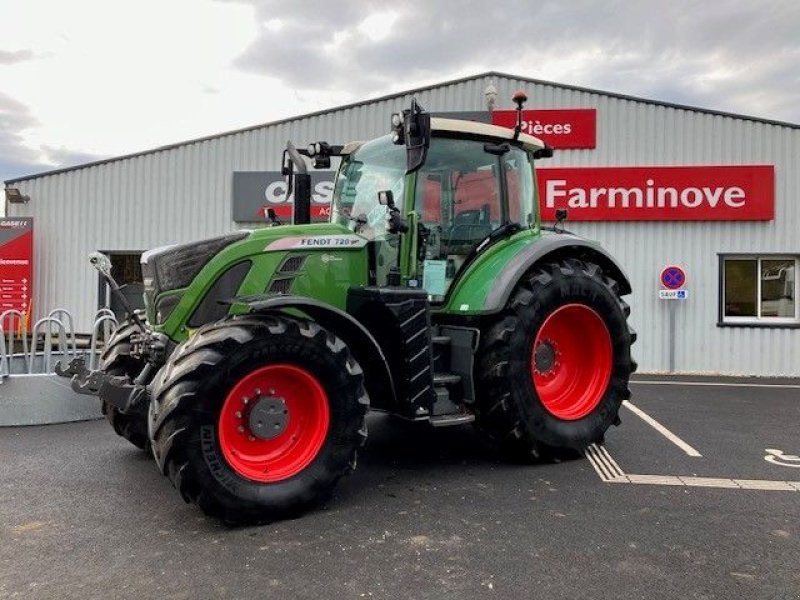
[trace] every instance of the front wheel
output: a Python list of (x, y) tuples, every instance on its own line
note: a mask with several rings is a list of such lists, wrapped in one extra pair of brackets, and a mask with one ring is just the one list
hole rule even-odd
[(313, 322), (275, 315), (236, 317), (201, 327), (190, 340), (179, 346), (155, 382), (149, 416), (151, 442), (158, 464), (187, 502), (195, 502), (205, 513), (231, 524), (260, 523), (296, 515), (327, 497), (340, 477), (355, 468), (356, 452), (366, 439), (365, 416), (368, 404), (361, 370), (342, 340)]
[[(123, 322), (110, 338), (100, 357), (98, 369), (111, 376), (126, 376), (131, 382), (140, 374), (145, 365), (145, 361), (131, 356), (131, 337), (139, 332), (139, 328), (131, 318)], [(124, 414), (112, 404), (102, 401), (102, 412), (116, 433), (140, 449), (147, 451), (149, 446), (146, 417), (140, 413)], [(139, 316), (143, 319), (144, 313), (140, 312)]]
[(636, 337), (627, 324), (628, 306), (619, 296), (617, 283), (606, 275), (597, 264), (574, 259), (565, 259), (535, 269), (516, 289), (503, 316), (484, 332), (479, 367), (478, 425), (506, 454), (515, 459), (527, 459), (558, 450), (579, 450), (593, 443), (602, 441), (608, 428), (617, 421), (621, 402), (630, 396), (628, 380), (635, 367), (629, 350)]

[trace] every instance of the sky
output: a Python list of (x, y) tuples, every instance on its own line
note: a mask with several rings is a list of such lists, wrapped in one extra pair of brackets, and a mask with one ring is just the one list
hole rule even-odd
[(628, 1), (432, 0), (386, 1), (157, 0), (1, 0), (0, 13), (0, 180), (156, 147), (488, 71), (495, 71), (800, 124), (800, 0)]

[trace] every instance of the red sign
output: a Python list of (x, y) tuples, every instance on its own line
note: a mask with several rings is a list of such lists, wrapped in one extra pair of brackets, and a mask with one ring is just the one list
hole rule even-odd
[[(540, 138), (553, 148), (572, 149), (591, 149), (596, 147), (596, 109), (537, 109), (535, 110), (523, 110), (522, 132)], [(517, 110), (493, 110), (492, 115), (492, 124), (512, 128), (516, 127), (517, 119)]]
[[(17, 310), (22, 312), (29, 326), (32, 306), (33, 287), (32, 278), (33, 254), (33, 218), (5, 218), (0, 220), (0, 315), (8, 310)], [(17, 320), (9, 316), (0, 324), (6, 332), (11, 328), (20, 325)]]
[(681, 289), (686, 283), (686, 272), (679, 266), (672, 265), (666, 267), (661, 271), (660, 278), (660, 282), (665, 289), (674, 290)]
[(735, 166), (618, 167), (542, 168), (537, 170), (542, 220), (553, 220), (555, 209), (567, 208), (570, 221), (741, 221), (765, 221), (774, 219), (774, 166), (739, 165)]
[[(272, 208), (275, 212), (275, 216), (287, 222), (291, 221), (293, 217), (293, 202), (289, 203), (285, 202), (281, 204), (265, 204), (258, 210), (258, 220), (268, 219), (268, 209)], [(330, 216), (330, 204), (321, 206), (312, 204), (310, 212), (311, 218), (316, 221), (328, 221)]]

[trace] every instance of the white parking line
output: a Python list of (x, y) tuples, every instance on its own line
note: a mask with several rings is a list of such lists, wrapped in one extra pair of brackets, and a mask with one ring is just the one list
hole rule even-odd
[(766, 384), (746, 383), (724, 382), (687, 381), (636, 380), (631, 380), (630, 384), (657, 385), (699, 386), (739, 387), (752, 388), (766, 388), (789, 389), (800, 389), (800, 384)]
[(613, 483), (674, 486), (767, 491), (791, 491), (800, 492), (800, 481), (782, 481), (686, 476), (634, 474), (626, 474), (611, 456), (605, 447), (594, 444), (585, 449), (584, 454), (601, 480), (606, 483)]
[(625, 407), (635, 414), (652, 427), (667, 439), (684, 451), (689, 457), (701, 457), (702, 455), (695, 449), (653, 418), (627, 400), (622, 402)]

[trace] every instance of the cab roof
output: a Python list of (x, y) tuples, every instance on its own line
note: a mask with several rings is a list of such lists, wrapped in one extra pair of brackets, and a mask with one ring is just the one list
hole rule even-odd
[[(432, 132), (446, 132), (493, 138), (504, 141), (512, 141), (514, 134), (514, 130), (506, 127), (502, 127), (480, 122), (432, 117), (431, 122)], [(517, 140), (527, 151), (534, 151), (545, 147), (545, 143), (538, 138), (521, 132)], [(346, 155), (352, 154), (366, 142), (362, 141), (353, 141), (344, 145), (341, 154)]]
[[(494, 138), (501, 140), (512, 140), (514, 136), (514, 130), (509, 128), (479, 122), (432, 117), (431, 120), (431, 128), (433, 132), (442, 131)], [(538, 138), (524, 133), (520, 133), (518, 140), (526, 150), (534, 151), (545, 147), (545, 143)]]

